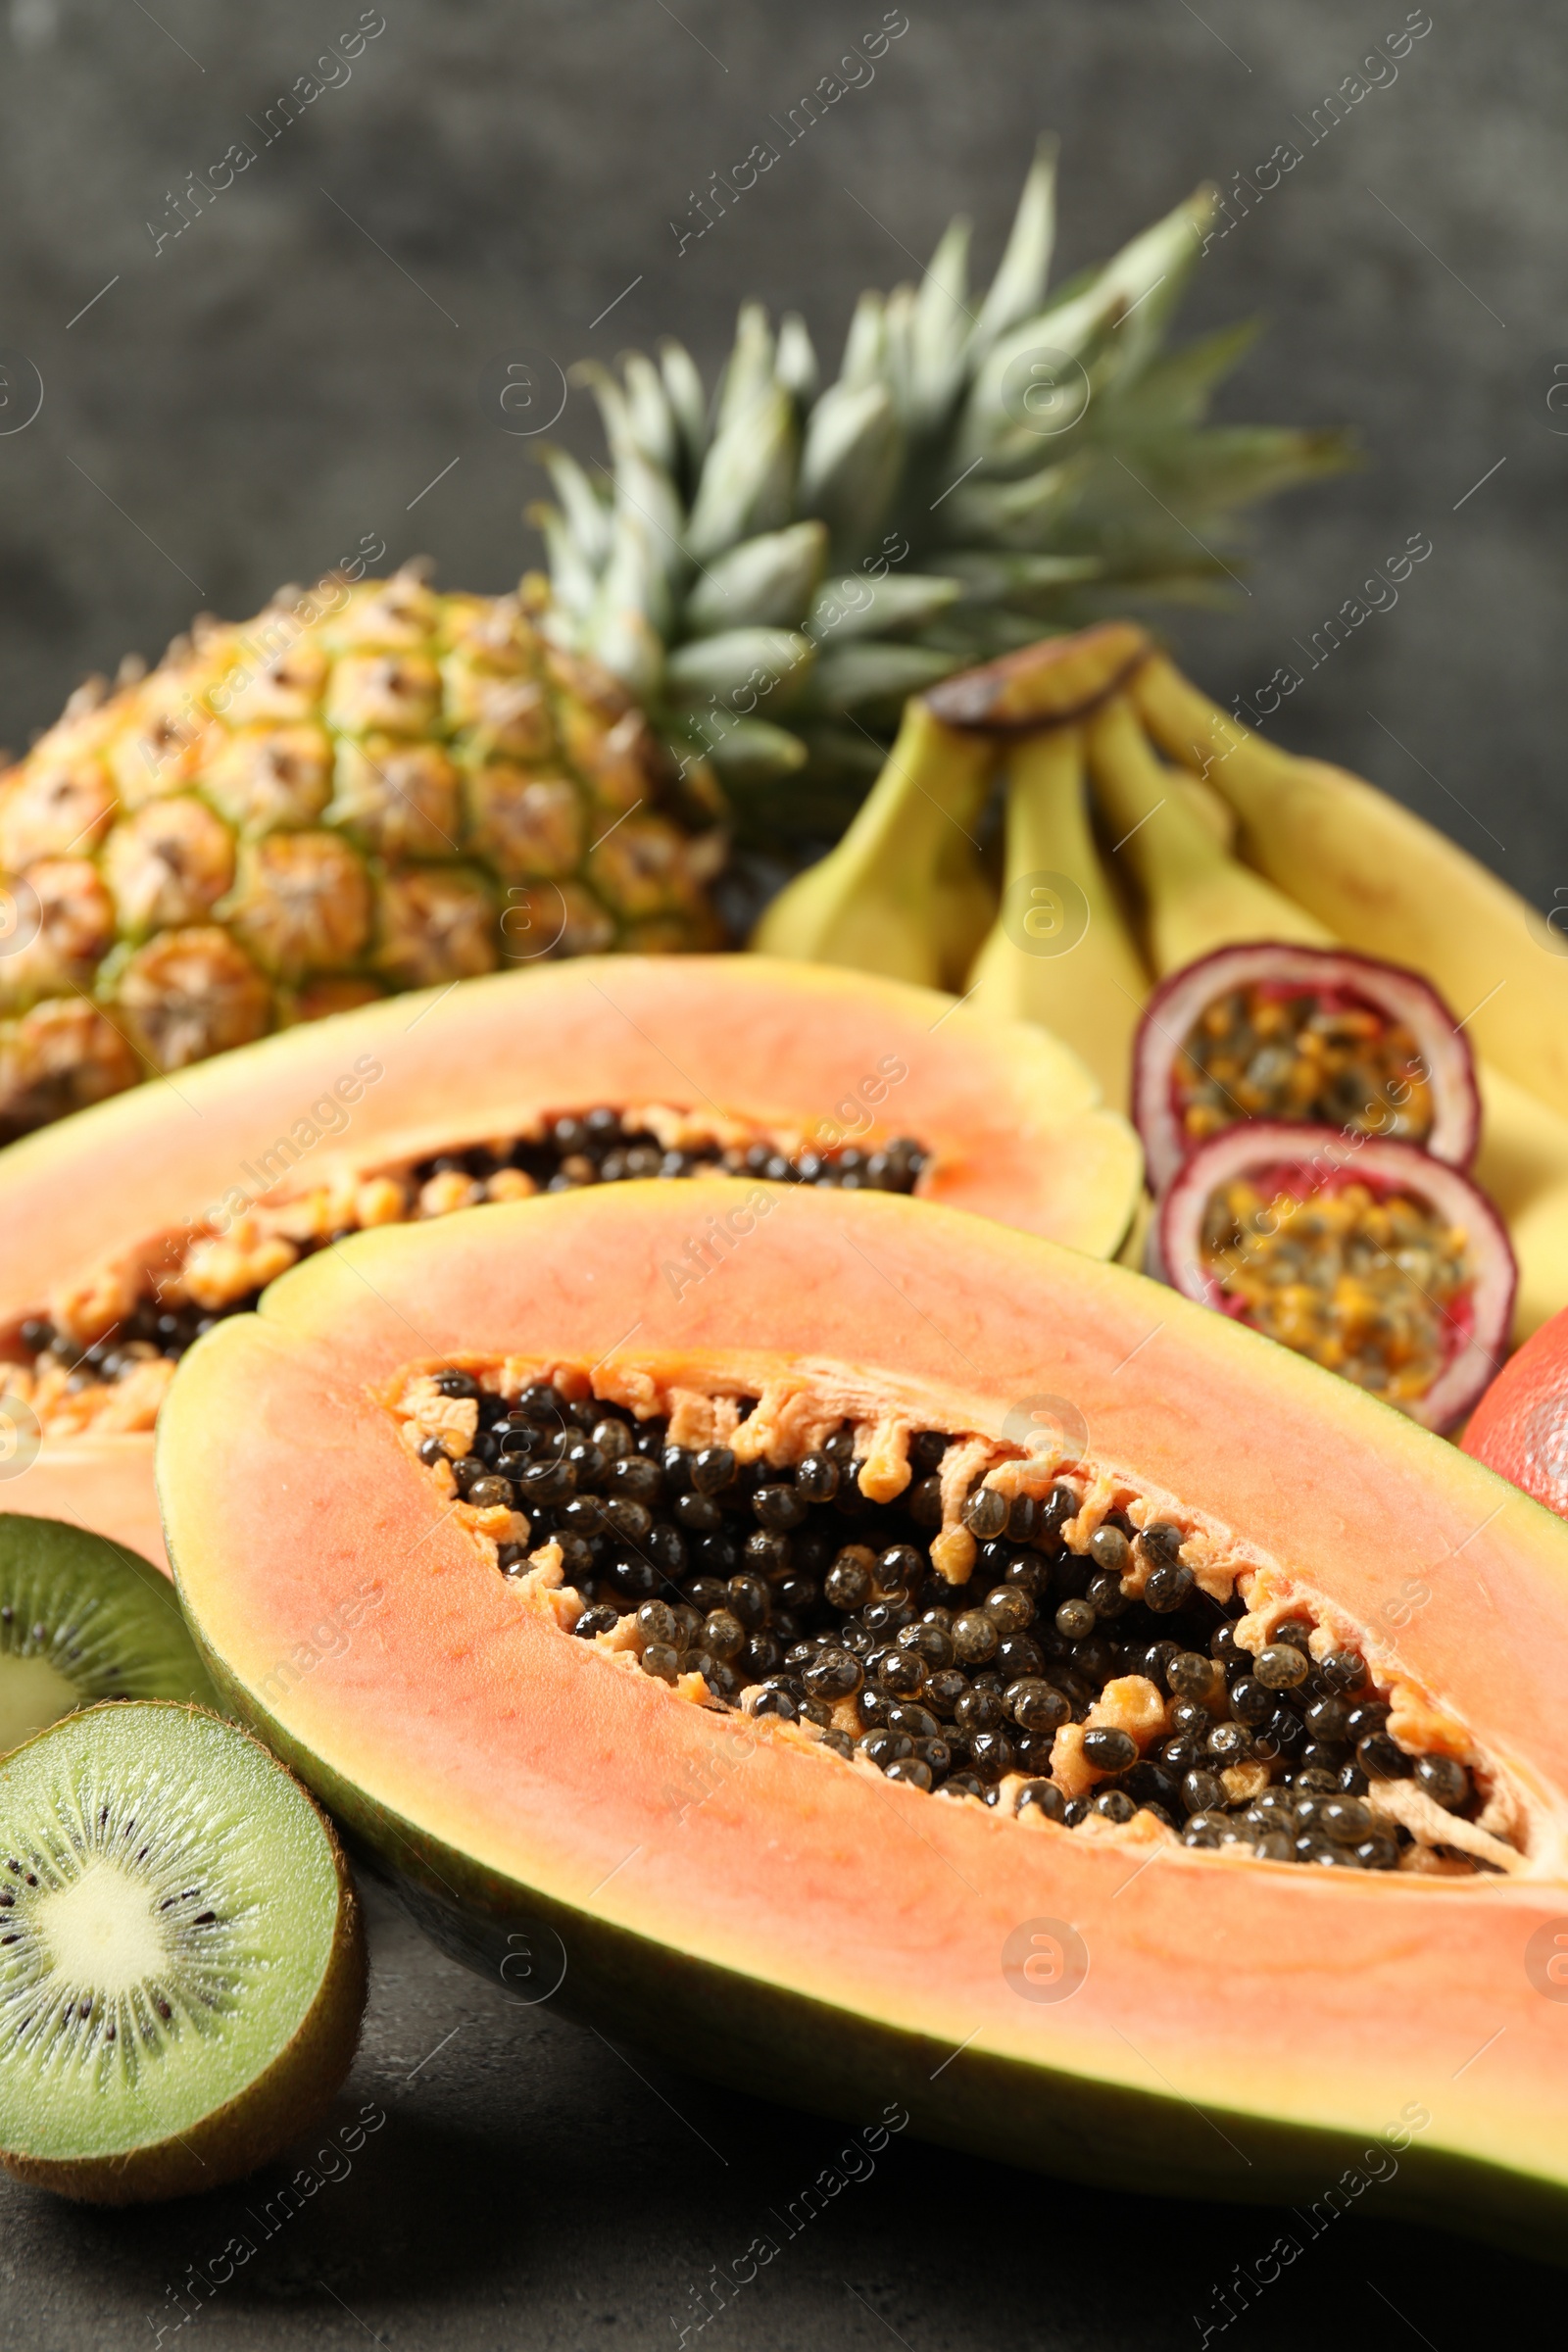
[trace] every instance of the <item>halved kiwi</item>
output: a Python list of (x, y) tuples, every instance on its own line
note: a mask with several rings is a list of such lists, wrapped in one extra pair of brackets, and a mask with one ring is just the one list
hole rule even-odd
[(20, 2179), (91, 2203), (125, 2204), (195, 2192), (242, 2176), (319, 2119), (348, 2071), (357, 2042), (367, 1976), (360, 1908), (333, 1830), (290, 1774), (249, 1734), (204, 1710), (152, 1701), (93, 1706), (60, 1720), (0, 1762), (0, 2163)]
[(0, 1756), (55, 1720), (99, 1698), (184, 1698), (212, 1706), (217, 1702), (169, 1580), (146, 1559), (99, 1536), (61, 1522), (6, 1513), (0, 1516)]

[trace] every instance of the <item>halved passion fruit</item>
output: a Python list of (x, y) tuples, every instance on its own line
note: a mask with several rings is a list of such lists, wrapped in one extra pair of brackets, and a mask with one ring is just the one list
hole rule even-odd
[(1195, 1152), (1165, 1191), (1151, 1237), (1148, 1268), (1201, 1304), (1215, 1307), (1341, 1375), (1433, 1430), (1447, 1430), (1463, 1418), (1505, 1359), (1517, 1276), (1507, 1232), (1487, 1198), (1461, 1173), (1412, 1145), (1373, 1140), (1335, 1129), (1259, 1121), (1227, 1129)]
[(646, 2040), (682, 2066), (845, 2114), (893, 2096), (930, 2135), (1109, 2185), (1309, 2201), (1372, 2141), (1395, 2140), (1385, 2203), (1526, 2244), (1562, 2226), (1568, 2178), (1568, 2050), (1557, 2014), (1568, 1819), (1568, 1529), (1453, 1450), (1313, 1366), (1119, 1268), (909, 1200), (717, 1181), (705, 1193), (634, 1183), (361, 1235), (300, 1266), (188, 1352), (159, 1425), (159, 1483), (181, 1599), (220, 1689), (384, 1861), (433, 1934), (503, 1984)]
[(1221, 949), (1169, 975), (1148, 1004), (1135, 1044), (1133, 1114), (1144, 1143), (1151, 1186), (1157, 1194), (1201, 1144), (1243, 1120), (1286, 1121), (1334, 1126), (1349, 1134), (1417, 1143), (1439, 1159), (1467, 1168), (1479, 1135), (1480, 1104), (1469, 1045), (1438, 992), (1414, 972), (1350, 953), (1273, 942), (1253, 942)]
[(746, 956), (623, 956), (553, 964), (384, 1003), (293, 1030), (121, 1097), (0, 1152), (0, 1505), (73, 1520), (162, 1557), (147, 1438), (179, 1354), (211, 1322), (253, 1305), (265, 1283), (344, 1234), (476, 1204), (646, 1177), (706, 1179), (739, 1171), (798, 1185), (894, 1191), (972, 1208), (1102, 1256), (1117, 1249), (1134, 1210), (1142, 1166), (1136, 1139), (1075, 1055), (1030, 1024), (982, 1021), (940, 994), (858, 974)]

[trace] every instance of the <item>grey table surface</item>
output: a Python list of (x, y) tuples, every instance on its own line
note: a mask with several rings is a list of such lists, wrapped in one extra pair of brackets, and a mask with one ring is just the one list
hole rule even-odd
[[(358, 13), (283, 0), (245, 14), (217, 0), (8, 0), (0, 25), (0, 343), (37, 368), (47, 396), (31, 426), (0, 437), (0, 739), (24, 744), (83, 671), (159, 648), (198, 605), (239, 614), (378, 533), (394, 558), (429, 549), (445, 581), (496, 590), (536, 555), (517, 516), (542, 482), (525, 450), (484, 425), (475, 389), (490, 355), (523, 341), (567, 361), (678, 332), (711, 370), (743, 294), (805, 310), (831, 354), (857, 288), (906, 274), (960, 207), (994, 255), (1039, 128), (1062, 133), (1063, 269), (1104, 252), (1206, 175), (1229, 185), (1300, 126), (1408, 13), (1356, 0), (907, 0), (908, 27), (876, 73), (708, 238), (677, 251), (692, 195), (884, 13), (836, 1), (385, 0), (385, 33), (224, 201), (160, 249), (174, 191), (224, 149)], [(363, 2053), (330, 2129), (244, 2189), (128, 2216), (76, 2211), (10, 2185), (0, 2189), (0, 2343), (30, 2352), (210, 2339), (236, 2347), (678, 2344), (1173, 2347), (1199, 2343), (1215, 2285), (1276, 2233), (1267, 2211), (1092, 2193), (899, 2139), (746, 2289), (698, 2327), (702, 2288), (846, 2143), (840, 2127), (731, 2095), (579, 2028), (459, 1970), (372, 1889), (373, 1987)], [(1193, 331), (1261, 311), (1269, 330), (1225, 397), (1226, 415), (1357, 427), (1368, 470), (1270, 508), (1230, 612), (1175, 616), (1183, 659), (1222, 700), (1269, 675), (1409, 532), (1426, 531), (1435, 553), (1406, 593), (1313, 671), (1291, 707), (1292, 741), (1358, 767), (1431, 816), (1544, 906), (1567, 880), (1560, 565), (1568, 419), (1547, 399), (1568, 351), (1560, 227), (1568, 208), (1563, 24), (1548, 0), (1457, 12), (1434, 3), (1429, 33), (1204, 260), (1186, 314)], [(1546, 2309), (1552, 2275), (1368, 2213), (1324, 2233), (1225, 2342), (1455, 2347)], [(227, 2243), (302, 2166), (320, 2185), (215, 2287)], [(329, 2156), (367, 2104), (386, 2119), (351, 2155)], [(593, 448), (592, 412), (574, 393), (560, 433)]]
[[(359, 2061), (324, 2127), (247, 2182), (205, 2198), (119, 2213), (72, 2206), (0, 2182), (0, 2343), (29, 2352), (194, 2351), (200, 2341), (243, 2352), (382, 2343), (399, 2352), (572, 2352), (605, 2344), (702, 2352), (977, 2351), (1014, 2344), (1031, 2352), (1191, 2352), (1204, 2342), (1289, 2352), (1489, 2344), (1559, 2304), (1561, 2274), (1374, 2215), (1371, 2204), (1331, 2224), (1264, 2207), (1152, 2200), (1038, 2178), (894, 2135), (873, 2157), (850, 2126), (746, 2099), (560, 2017), (549, 2003), (531, 2007), (434, 1950), (381, 1888), (370, 1885), (371, 1998)], [(1252, 2269), (1284, 2230), (1302, 2252), (1227, 2326), (1214, 2305), (1238, 2263)], [(778, 2247), (748, 2284), (724, 2287), (760, 2235)], [(817, 2210), (802, 2194), (827, 2168), (846, 2183)]]

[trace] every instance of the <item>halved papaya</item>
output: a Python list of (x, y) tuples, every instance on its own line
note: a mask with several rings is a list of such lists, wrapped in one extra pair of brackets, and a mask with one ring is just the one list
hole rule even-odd
[(1559, 2015), (1568, 1921), (1568, 1529), (1522, 1494), (1349, 1384), (1135, 1275), (987, 1221), (895, 1199), (728, 1183), (706, 1194), (637, 1183), (361, 1235), (301, 1266), (197, 1343), (177, 1372), (158, 1431), (159, 1493), (181, 1599), (219, 1686), (394, 1875), (432, 1935), (512, 1988), (629, 2032), (689, 2067), (834, 2113), (894, 2097), (932, 2137), (1105, 2184), (1345, 2208), (1377, 2179), (1377, 2207), (1548, 2250), (1568, 2209), (1568, 2021)]
[(745, 956), (578, 958), (385, 1002), (282, 1034), (92, 1108), (0, 1152), (0, 1506), (69, 1518), (160, 1558), (148, 1435), (177, 1355), (212, 1319), (247, 1306), (277, 1272), (349, 1230), (485, 1200), (648, 1173), (701, 1175), (749, 1166), (803, 1183), (894, 1189), (976, 1210), (1102, 1256), (1117, 1249), (1134, 1211), (1142, 1173), (1138, 1142), (1074, 1054), (1032, 1025), (981, 1021), (945, 995), (858, 974)]

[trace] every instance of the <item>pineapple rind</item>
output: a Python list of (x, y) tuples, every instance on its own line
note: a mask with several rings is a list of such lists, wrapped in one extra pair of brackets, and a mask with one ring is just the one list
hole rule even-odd
[(695, 950), (720, 943), (706, 886), (721, 861), (724, 803), (702, 761), (675, 763), (620, 682), (590, 657), (550, 643), (517, 598), (440, 594), (413, 566), (385, 581), (329, 576), (308, 597), (293, 589), (240, 627), (204, 620), (151, 673), (83, 689), (0, 786), (0, 1141), (131, 1084), (285, 1026), (394, 990), (438, 985), (540, 956), (627, 947)]

